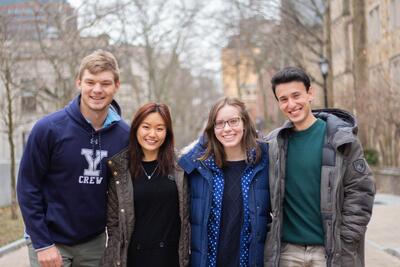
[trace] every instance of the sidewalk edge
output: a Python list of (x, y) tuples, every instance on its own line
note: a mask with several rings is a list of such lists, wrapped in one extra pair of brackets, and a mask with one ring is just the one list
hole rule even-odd
[(399, 259), (400, 259), (400, 251), (397, 249), (389, 248), (384, 249), (385, 252)]
[(0, 257), (1, 257), (25, 245), (26, 245), (26, 239), (24, 238), (17, 240), (13, 242), (2, 247), (0, 247)]

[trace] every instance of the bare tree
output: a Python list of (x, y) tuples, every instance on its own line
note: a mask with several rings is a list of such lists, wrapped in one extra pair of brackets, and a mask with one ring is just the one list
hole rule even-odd
[[(131, 115), (138, 105), (148, 101), (157, 101), (169, 103), (176, 118), (176, 125), (184, 134), (181, 140), (190, 140), (197, 136), (203, 122), (187, 119), (188, 112), (178, 105), (192, 108), (194, 113), (203, 114), (198, 118), (204, 118), (204, 109), (210, 106), (211, 101), (215, 100), (216, 84), (205, 78), (209, 78), (199, 66), (193, 68), (194, 56), (191, 52), (196, 46), (196, 38), (200, 40), (202, 32), (198, 23), (200, 16), (205, 16), (202, 12), (203, 5), (195, 1), (171, 0), (165, 1), (117, 0), (108, 2), (97, 0), (86, 1), (76, 9), (72, 9), (65, 2), (37, 1), (32, 2), (31, 8), (35, 17), (33, 23), (35, 27), (31, 37), (18, 46), (19, 62), (25, 63), (29, 80), (35, 85), (34, 94), (41, 111), (35, 116), (54, 111), (64, 106), (76, 92), (74, 78), (80, 61), (83, 56), (95, 49), (103, 48), (113, 51), (120, 62), (122, 85), (120, 95), (125, 106), (129, 106), (127, 115)], [(81, 23), (76, 22), (79, 13)], [(193, 105), (193, 98), (197, 99)]]
[[(84, 31), (94, 27), (102, 20), (115, 13), (119, 10), (101, 8), (100, 1), (92, 1), (86, 2), (76, 9), (74, 9), (65, 3), (59, 2), (46, 2), (36, 1), (32, 7), (35, 17), (35, 23), (36, 33), (34, 38), (31, 43), (35, 50), (35, 62), (41, 61), (45, 62), (47, 71), (51, 73), (51, 77), (47, 81), (41, 88), (39, 96), (43, 102), (48, 102), (52, 101), (57, 104), (47, 112), (61, 108), (67, 104), (76, 92), (75, 87), (75, 76), (81, 58), (96, 49), (107, 48), (109, 44), (109, 38), (106, 34), (93, 37), (82, 37)], [(78, 27), (78, 10), (82, 10), (83, 21)], [(37, 73), (38, 79), (43, 79), (43, 73)], [(43, 20), (47, 26), (43, 28)], [(91, 12), (89, 16), (87, 12)]]
[(308, 71), (313, 81), (322, 87), (322, 80), (320, 74), (310, 69), (311, 66), (318, 66), (318, 62), (321, 57), (327, 57), (331, 62), (331, 58), (324, 54), (324, 49), (328, 44), (324, 38), (323, 29), (323, 23), (325, 15), (328, 10), (326, 0), (301, 0), (299, 1), (287, 0), (282, 1), (280, 16), (281, 16), (281, 32), (280, 36), (282, 45), (284, 45), (285, 51), (286, 62), (290, 64), (294, 64)]
[[(352, 3), (353, 18), (352, 29), (354, 58), (353, 59), (353, 71), (354, 91), (356, 99), (365, 99), (366, 92), (364, 92), (368, 86), (368, 60), (367, 55), (365, 52), (368, 44), (367, 39), (367, 24), (365, 14), (365, 7), (366, 3), (362, 0), (353, 0)], [(355, 101), (354, 105), (355, 107), (356, 113), (360, 121), (367, 122), (366, 113), (363, 105), (363, 101)], [(366, 130), (367, 124), (362, 124), (362, 127), (360, 127), (360, 136), (361, 140), (365, 145), (367, 136), (366, 135)]]
[(25, 8), (30, 10), (29, 14), (34, 15), (23, 19), (30, 19), (29, 23), (19, 21), (17, 16), (2, 12), (0, 18), (0, 91), (2, 96), (0, 105), (2, 122), (4, 123), (8, 142), (10, 163), (12, 217), (16, 219), (16, 194), (15, 190), (16, 180), (16, 157), (20, 147), (17, 141), (26, 134), (27, 128), (33, 120), (45, 113), (51, 112), (65, 105), (66, 101), (69, 101), (74, 91), (74, 77), (80, 56), (88, 50), (99, 46), (99, 41), (103, 38), (80, 38), (80, 29), (76, 28), (76, 15), (65, 2), (55, 2), (33, 1), (26, 4)]
[(120, 26), (119, 39), (121, 44), (127, 44), (135, 46), (139, 48), (129, 50), (125, 50), (128, 54), (123, 55), (132, 59), (135, 67), (134, 71), (139, 72), (143, 78), (141, 83), (132, 83), (136, 90), (142, 92), (143, 98), (147, 100), (165, 101), (168, 97), (168, 91), (172, 90), (171, 85), (175, 76), (177, 75), (176, 71), (180, 64), (183, 55), (192, 37), (192, 31), (195, 26), (197, 17), (201, 13), (202, 5), (198, 2), (189, 1), (155, 0), (150, 1), (134, 0), (121, 11), (118, 18)]
[[(398, 141), (400, 138), (400, 119), (396, 112), (400, 109), (400, 94), (397, 89), (400, 85), (399, 80), (395, 77), (381, 65), (371, 68), (368, 86), (364, 88), (362, 93), (363, 97), (361, 103), (362, 113), (369, 115), (367, 116), (359, 116), (359, 124), (364, 125), (365, 137), (365, 147), (368, 149), (373, 149), (378, 152), (381, 166), (400, 166), (400, 158), (398, 152), (400, 149), (400, 145)], [(385, 110), (382, 112), (382, 103), (384, 103)]]
[[(278, 19), (279, 5), (278, 1), (260, 1), (226, 0), (225, 7), (217, 17), (217, 21), (224, 27), (223, 33), (230, 33), (229, 43), (223, 50), (223, 62), (228, 61), (228, 67), (223, 66), (224, 73), (228, 76), (236, 77), (236, 90), (240, 99), (245, 91), (249, 89), (242, 86), (253, 82), (255, 76), (256, 80), (257, 99), (261, 98), (263, 110), (262, 111), (264, 121), (270, 123), (269, 104), (271, 102), (269, 93), (269, 81), (264, 80), (272, 73), (282, 66), (283, 51), (281, 42), (279, 44), (279, 23)], [(234, 67), (229, 68), (229, 64)], [(265, 125), (268, 129), (270, 125)]]
[(0, 80), (2, 84), (3, 92), (0, 91), (2, 96), (0, 105), (2, 117), (1, 118), (6, 127), (7, 138), (9, 147), (10, 167), (11, 189), (11, 219), (18, 219), (17, 211), (16, 188), (16, 167), (14, 135), (16, 127), (16, 118), (15, 101), (18, 94), (18, 87), (13, 74), (15, 73), (15, 55), (13, 52), (13, 46), (16, 43), (10, 43), (8, 34), (9, 32), (8, 28), (10, 21), (9, 17), (0, 14)]
[[(114, 45), (114, 50), (117, 56), (122, 60), (124, 81), (133, 89), (131, 94), (134, 98), (137, 106), (149, 101), (163, 102), (170, 105), (174, 118), (174, 124), (178, 132), (178, 146), (184, 145), (187, 140), (192, 140), (198, 135), (203, 124), (204, 111), (216, 97), (216, 85), (212, 82), (206, 83), (209, 87), (205, 88), (204, 70), (196, 65), (196, 72), (193, 67), (194, 57), (199, 55), (199, 49), (196, 42), (205, 34), (200, 28), (200, 21), (204, 15), (203, 11), (204, 5), (198, 1), (155, 0), (149, 1), (133, 0), (115, 17), (118, 30), (116, 41)], [(190, 115), (196, 114), (196, 120), (189, 119)]]
[(185, 93), (175, 97), (173, 102), (170, 104), (174, 121), (176, 136), (176, 144), (178, 148), (180, 148), (190, 143), (201, 134), (204, 129), (208, 116), (208, 110), (210, 110), (211, 106), (220, 95), (213, 89), (216, 87), (212, 78), (204, 76), (198, 77), (194, 77), (186, 73), (190, 70), (182, 70), (177, 78), (176, 89)]
[(323, 31), (324, 35), (324, 49), (323, 53), (329, 64), (328, 73), (331, 74), (327, 76), (327, 95), (328, 105), (329, 107), (333, 107), (335, 102), (334, 98), (333, 89), (333, 66), (332, 47), (331, 42), (332, 44), (331, 35), (332, 30), (331, 19), (331, 2), (329, 1), (325, 1), (324, 24), (323, 28), (324, 27)]

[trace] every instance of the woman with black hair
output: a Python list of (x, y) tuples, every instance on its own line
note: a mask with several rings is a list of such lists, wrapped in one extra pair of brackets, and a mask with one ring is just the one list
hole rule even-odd
[(108, 242), (103, 259), (103, 266), (108, 267), (112, 266), (133, 267), (149, 266), (156, 267), (182, 267), (188, 265), (190, 228), (188, 220), (188, 203), (187, 184), (182, 170), (177, 167), (174, 152), (174, 137), (169, 109), (165, 104), (149, 103), (138, 109), (131, 124), (129, 148), (112, 157), (108, 162), (113, 178), (109, 181), (107, 221)]

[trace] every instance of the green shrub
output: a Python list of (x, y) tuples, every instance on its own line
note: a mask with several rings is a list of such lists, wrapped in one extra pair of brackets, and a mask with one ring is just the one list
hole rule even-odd
[(379, 154), (377, 150), (373, 149), (365, 149), (364, 154), (365, 154), (365, 158), (369, 165), (374, 166), (378, 165), (379, 161)]

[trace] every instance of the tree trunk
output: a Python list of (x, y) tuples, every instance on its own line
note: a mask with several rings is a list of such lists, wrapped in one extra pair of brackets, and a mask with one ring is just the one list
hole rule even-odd
[(363, 114), (364, 107), (367, 103), (366, 104), (365, 91), (369, 86), (368, 82), (367, 47), (367, 34), (365, 12), (365, 0), (352, 0), (353, 20), (352, 30), (353, 36), (353, 49), (354, 53), (353, 68), (354, 87), (355, 99), (359, 100), (354, 102), (357, 118), (360, 122), (360, 139), (363, 144), (366, 144), (366, 134), (365, 127), (366, 125), (365, 114)]
[(18, 217), (17, 211), (16, 190), (16, 181), (15, 158), (15, 146), (13, 138), (14, 132), (13, 109), (13, 102), (11, 94), (11, 73), (10, 69), (6, 66), (6, 80), (5, 85), (7, 100), (7, 118), (8, 122), (7, 126), (8, 140), (10, 151), (10, 167), (11, 189), (11, 219), (16, 220)]
[(330, 1), (326, 1), (325, 5), (326, 5), (325, 9), (324, 22), (324, 35), (325, 43), (324, 45), (325, 49), (324, 54), (327, 59), (328, 59), (329, 63), (329, 70), (327, 78), (327, 91), (328, 107), (333, 107), (334, 105), (333, 83), (333, 67), (332, 69), (333, 61), (332, 57), (331, 40), (331, 22), (330, 5)]

